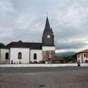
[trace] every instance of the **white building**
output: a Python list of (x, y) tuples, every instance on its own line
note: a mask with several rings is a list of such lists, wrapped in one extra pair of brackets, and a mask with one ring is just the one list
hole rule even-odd
[(46, 22), (42, 38), (42, 43), (33, 43), (20, 41), (16, 42), (12, 42), (8, 44), (3, 48), (0, 49), (0, 63), (7, 63), (11, 64), (12, 63), (19, 64), (24, 63), (26, 64), (34, 62), (39, 63), (37, 62), (44, 61), (48, 61), (49, 63), (50, 59), (51, 61), (54, 56), (55, 58), (55, 51), (54, 38), (54, 34), (52, 28), (50, 28), (50, 26), (48, 18), (47, 17)]
[(84, 50), (80, 52), (77, 53), (77, 61), (81, 63), (88, 63), (88, 49)]

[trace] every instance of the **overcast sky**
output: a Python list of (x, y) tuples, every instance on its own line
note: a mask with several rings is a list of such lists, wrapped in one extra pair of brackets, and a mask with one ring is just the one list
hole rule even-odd
[(88, 0), (0, 0), (0, 42), (7, 44), (10, 42), (14, 41), (18, 41), (21, 40), (25, 42), (39, 42), (43, 41), (41, 39), (45, 24), (46, 18), (48, 16), (50, 23), (55, 35), (55, 41), (56, 49), (59, 50), (78, 50), (84, 48), (88, 48)]

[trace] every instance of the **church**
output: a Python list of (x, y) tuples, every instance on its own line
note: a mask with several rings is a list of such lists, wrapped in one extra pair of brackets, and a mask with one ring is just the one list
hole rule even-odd
[(34, 62), (38, 63), (42, 62), (42, 61), (50, 63), (55, 56), (55, 52), (54, 37), (54, 33), (51, 27), (50, 26), (49, 21), (47, 16), (45, 26), (42, 36), (42, 43), (36, 43), (26, 42), (20, 41), (16, 42), (12, 42), (8, 44), (3, 48), (0, 48), (0, 63), (3, 64), (3, 63), (6, 64), (25, 64), (36, 63)]

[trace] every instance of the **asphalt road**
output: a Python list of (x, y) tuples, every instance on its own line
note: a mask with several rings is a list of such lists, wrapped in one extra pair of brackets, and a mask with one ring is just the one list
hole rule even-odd
[(88, 67), (64, 67), (48, 68), (24, 68), (20, 67), (22, 68), (0, 68), (0, 88), (88, 88)]
[(88, 70), (88, 67), (0, 67), (0, 74), (16, 74), (29, 73), (43, 72), (51, 72), (64, 71), (75, 70), (79, 70), (84, 69)]

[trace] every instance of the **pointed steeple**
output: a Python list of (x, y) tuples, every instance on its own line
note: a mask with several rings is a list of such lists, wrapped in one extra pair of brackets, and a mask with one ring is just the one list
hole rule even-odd
[(47, 16), (46, 20), (45, 29), (44, 28), (44, 33), (53, 33), (52, 29), (50, 27), (49, 21)]
[(42, 38), (42, 42), (43, 46), (54, 46), (54, 34), (51, 27), (50, 26), (49, 21), (47, 16), (46, 21), (46, 22), (43, 34)]
[(50, 26), (49, 21), (47, 16), (46, 20), (45, 29), (50, 29)]

